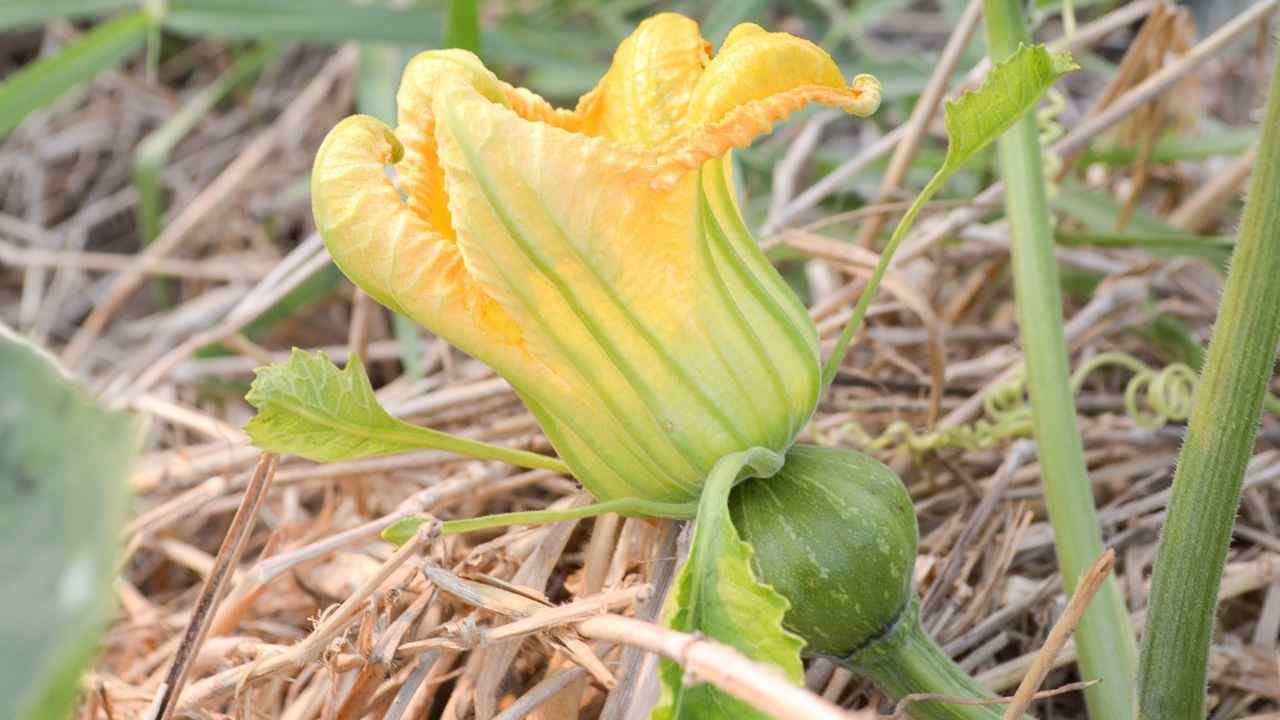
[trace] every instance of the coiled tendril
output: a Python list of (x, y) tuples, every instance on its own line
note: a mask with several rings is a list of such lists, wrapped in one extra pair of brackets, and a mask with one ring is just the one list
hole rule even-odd
[[(906, 450), (915, 457), (931, 451), (950, 448), (970, 450), (988, 449), (1010, 438), (1030, 436), (1032, 428), (1025, 375), (1021, 373), (1010, 381), (993, 387), (983, 398), (984, 417), (973, 423), (918, 433), (904, 420), (895, 421), (878, 435), (871, 435), (855, 420), (839, 427), (839, 433), (851, 438), (855, 445), (867, 450)], [(1192, 368), (1182, 363), (1174, 363), (1160, 369), (1153, 368), (1132, 355), (1120, 352), (1107, 352), (1090, 357), (1077, 368), (1071, 377), (1072, 392), (1077, 394), (1088, 376), (1098, 369), (1108, 366), (1122, 367), (1133, 373), (1124, 390), (1124, 411), (1136, 426), (1145, 429), (1156, 429), (1170, 422), (1182, 422), (1189, 418), (1197, 376)]]

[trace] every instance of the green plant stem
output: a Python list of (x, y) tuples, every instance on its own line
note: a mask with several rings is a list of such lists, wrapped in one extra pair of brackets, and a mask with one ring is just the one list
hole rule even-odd
[(444, 37), (444, 47), (465, 49), (479, 55), (481, 42), (479, 21), (477, 4), (476, 0), (449, 0)]
[(613, 513), (628, 517), (655, 517), (679, 519), (693, 518), (698, 508), (697, 502), (679, 503), (666, 503), (635, 498), (621, 498), (580, 507), (561, 510), (545, 510), (504, 513), (474, 518), (446, 521), (442, 525), (442, 535), (456, 534), (513, 525), (546, 524)]
[(1140, 717), (1152, 720), (1203, 719), (1208, 653), (1221, 575), (1235, 519), (1246, 464), (1253, 447), (1259, 414), (1273, 370), (1280, 333), (1280, 192), (1280, 58), (1272, 79), (1262, 138), (1240, 232), (1177, 467), (1172, 494), (1154, 568), (1139, 674)]
[[(897, 700), (915, 694), (937, 694), (957, 698), (987, 699), (995, 697), (991, 691), (976, 681), (953, 661), (923, 629), (919, 616), (919, 597), (914, 595), (902, 614), (889, 631), (849, 658), (840, 662), (875, 682), (876, 686)], [(906, 711), (911, 717), (920, 720), (998, 720), (1002, 715), (1002, 706), (997, 704), (983, 705), (928, 701), (907, 704)]]
[(922, 209), (951, 176), (952, 172), (946, 167), (935, 174), (911, 204), (898, 224), (882, 252), (870, 278), (861, 293), (859, 299), (832, 352), (822, 369), (821, 386), (824, 390), (830, 386), (841, 365), (854, 336), (862, 321), (896, 251)]
[[(442, 524), (442, 533), (446, 535), (517, 524), (549, 523), (613, 513), (630, 517), (656, 517), (680, 519), (690, 519), (697, 516), (700, 502), (726, 505), (729, 489), (748, 474), (754, 477), (767, 477), (776, 472), (783, 462), (782, 456), (763, 448), (757, 447), (727, 456), (717, 463), (708, 477), (701, 500), (679, 503), (670, 503), (634, 498), (619, 498), (577, 508), (506, 513), (476, 518), (447, 521)], [(707, 500), (709, 492), (720, 500)]]
[[(1006, 208), (1012, 232), (1012, 265), (1021, 342), (1025, 354), (1033, 432), (1038, 448), (1047, 506), (1065, 588), (1070, 595), (1082, 576), (1103, 552), (1100, 529), (1086, 469), (1070, 384), (1058, 279), (1036, 121), (1028, 115), (1018, 122), (999, 139), (1000, 164), (1006, 191)], [(1103, 680), (1085, 691), (1091, 717), (1101, 720), (1123, 720), (1133, 717), (1136, 649), (1126, 610), (1114, 580), (1109, 578), (1094, 598), (1075, 633), (1083, 678)], [(994, 63), (1014, 53), (1028, 38), (1019, 0), (984, 0), (985, 22), (990, 55)]]

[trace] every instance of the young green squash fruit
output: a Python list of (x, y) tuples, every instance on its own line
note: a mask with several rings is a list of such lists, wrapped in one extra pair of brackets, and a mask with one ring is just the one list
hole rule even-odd
[[(919, 619), (919, 602), (911, 587), (919, 531), (911, 499), (897, 474), (874, 458), (849, 450), (798, 445), (788, 451), (784, 468), (769, 478), (747, 480), (735, 488), (730, 498), (730, 513), (740, 536), (754, 547), (753, 561), (757, 575), (791, 602), (783, 625), (807, 641), (806, 654), (827, 657), (863, 675), (895, 699), (915, 693), (936, 693), (955, 698), (988, 699), (994, 696), (962, 670), (925, 632)], [(908, 705), (908, 714), (920, 720), (985, 720), (1001, 717), (1002, 705), (969, 705), (931, 701)]]
[(808, 641), (807, 652), (844, 659), (887, 631), (905, 610), (912, 596), (912, 572), (917, 552), (918, 529), (912, 502), (897, 474), (872, 457), (844, 450), (798, 445), (789, 450), (784, 467), (771, 478), (742, 482), (731, 495), (730, 512), (738, 533), (755, 547), (754, 561), (760, 576), (790, 600), (792, 606), (786, 617), (788, 628)]

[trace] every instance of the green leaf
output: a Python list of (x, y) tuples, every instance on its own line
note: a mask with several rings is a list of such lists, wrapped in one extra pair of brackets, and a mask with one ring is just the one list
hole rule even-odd
[(0, 84), (0, 137), (4, 137), (32, 112), (56, 100), (66, 92), (93, 78), (102, 70), (113, 67), (142, 47), (150, 20), (144, 12), (134, 12), (99, 25), (53, 54), (15, 71)]
[(102, 409), (57, 369), (52, 360), (29, 343), (0, 330), (0, 473), (0, 605), (4, 610), (0, 623), (0, 695), (8, 708), (6, 718), (66, 718), (82, 670), (97, 655), (97, 639), (111, 605), (111, 581), (118, 555), (117, 545), (127, 506), (126, 472), (140, 441), (139, 423), (131, 416)]
[[(786, 598), (758, 580), (751, 566), (753, 548), (739, 537), (728, 511), (728, 495), (734, 483), (749, 469), (755, 476), (771, 476), (781, 465), (781, 457), (769, 451), (758, 448), (722, 458), (710, 473), (701, 496), (690, 555), (680, 572), (663, 612), (664, 623), (675, 630), (703, 635), (736, 648), (751, 659), (776, 665), (797, 685), (804, 679), (800, 655), (805, 641), (784, 629), (781, 622), (790, 605)], [(708, 684), (686, 685), (683, 670), (675, 663), (663, 660), (660, 671), (663, 687), (663, 697), (650, 720), (768, 720), (768, 715)]]
[(317, 462), (327, 462), (392, 454), (424, 449), (441, 450), (483, 459), (501, 460), (516, 465), (564, 472), (568, 469), (558, 459), (534, 453), (491, 445), (414, 425), (395, 418), (379, 405), (368, 377), (358, 357), (353, 357), (344, 370), (339, 370), (323, 352), (308, 352), (294, 348), (289, 361), (257, 369), (256, 377), (245, 399), (260, 412), (244, 427), (254, 445), (266, 451), (295, 454)]
[(957, 169), (976, 153), (995, 140), (1034, 107), (1056, 80), (1079, 67), (1068, 52), (1051, 53), (1044, 45), (1023, 46), (1010, 57), (994, 66), (978, 90), (963, 93), (957, 100), (946, 103), (944, 115), (949, 142), (947, 155), (940, 174), (948, 174)]

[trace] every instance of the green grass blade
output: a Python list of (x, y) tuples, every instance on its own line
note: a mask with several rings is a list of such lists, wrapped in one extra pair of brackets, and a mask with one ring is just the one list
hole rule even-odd
[(275, 45), (264, 45), (241, 56), (211, 84), (195, 93), (178, 112), (144, 138), (135, 149), (132, 158), (132, 177), (138, 196), (136, 216), (143, 243), (149, 243), (158, 235), (160, 216), (163, 210), (160, 186), (160, 176), (169, 161), (173, 149), (233, 89), (254, 76), (269, 62), (280, 55), (282, 48)]
[(357, 2), (353, 0), (204, 0), (171, 0), (164, 21), (167, 30), (190, 35), (327, 42), (352, 41), (439, 45), (442, 14), (437, 3), (399, 5), (389, 2)]
[(1254, 444), (1259, 415), (1274, 368), (1280, 330), (1280, 228), (1280, 58), (1272, 78), (1262, 138), (1239, 235), (1173, 483), (1173, 490), (1154, 568), (1139, 673), (1140, 717), (1152, 720), (1203, 719), (1208, 658), (1219, 586), (1237, 510), (1245, 468)]
[[(616, 513), (626, 517), (690, 519), (694, 517), (698, 508), (697, 502), (669, 503), (631, 497), (610, 500), (574, 508), (509, 512), (500, 514), (444, 521), (441, 526), (441, 535), (459, 534), (514, 525), (528, 525), (545, 524), (597, 516), (608, 513)], [(380, 535), (387, 542), (400, 546), (412, 539), (423, 524), (433, 520), (430, 515), (415, 515), (398, 520), (385, 528)]]
[[(1168, 164), (1181, 161), (1196, 161), (1218, 156), (1237, 156), (1245, 152), (1256, 143), (1259, 133), (1256, 127), (1225, 130), (1198, 135), (1187, 134), (1165, 136), (1157, 141), (1151, 151), (1149, 162), (1156, 164)], [(1128, 167), (1139, 160), (1139, 148), (1127, 146), (1110, 147), (1086, 149), (1078, 161), (1081, 167), (1096, 163), (1102, 163), (1114, 167)]]
[(1219, 265), (1228, 257), (1235, 242), (1234, 237), (1196, 235), (1183, 233), (1171, 234), (1132, 232), (1071, 232), (1059, 230), (1054, 234), (1058, 243), (1064, 245), (1105, 247), (1110, 248), (1140, 248), (1167, 256), (1190, 256), (1209, 260)]
[(143, 46), (150, 18), (143, 12), (134, 12), (99, 25), (64, 47), (55, 54), (41, 59), (16, 71), (0, 84), (0, 139), (16, 128), (31, 112), (55, 101), (66, 92), (90, 80), (101, 71), (115, 66)]
[(120, 10), (137, 7), (139, 3), (135, 0), (19, 0), (0, 4), (0, 32), (37, 26), (54, 19), (76, 19), (103, 15)]
[[(1012, 264), (1019, 329), (1025, 357), (1034, 436), (1038, 447), (1047, 507), (1053, 529), (1060, 570), (1066, 590), (1073, 593), (1079, 580), (1103, 552), (1102, 539), (1083, 454), (1070, 382), (1061, 305), (1061, 291), (1053, 245), (1037, 124), (1033, 117), (1025, 117), (1000, 138), (998, 148), (1012, 238)], [(1122, 720), (1133, 717), (1136, 647), (1125, 608), (1114, 579), (1108, 578), (1092, 601), (1076, 631), (1082, 677), (1103, 680), (1086, 691), (1086, 699), (1093, 719)], [(984, 16), (991, 59), (998, 61), (1015, 52), (1027, 36), (1020, 0), (984, 0)]]

